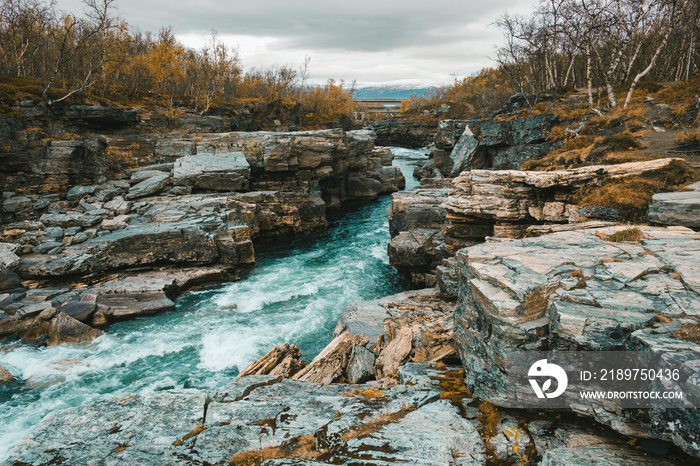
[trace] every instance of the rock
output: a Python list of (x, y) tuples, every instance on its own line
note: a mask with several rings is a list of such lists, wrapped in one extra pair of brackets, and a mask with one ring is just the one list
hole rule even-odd
[(101, 229), (112, 231), (122, 229), (126, 227), (131, 218), (130, 216), (121, 214), (117, 216), (112, 219), (107, 219), (103, 220), (100, 226)]
[(139, 293), (111, 294), (99, 296), (97, 301), (98, 305), (104, 305), (110, 307), (106, 317), (111, 322), (129, 320), (139, 317), (155, 315), (160, 313), (174, 311), (176, 304), (163, 293)]
[(328, 384), (338, 380), (345, 375), (345, 370), (354, 345), (364, 346), (369, 342), (369, 338), (364, 335), (355, 335), (348, 333), (344, 333), (334, 338), (332, 342), (303, 369), (293, 375), (292, 379), (308, 382), (323, 383)]
[(125, 197), (128, 200), (136, 199), (142, 197), (154, 194), (163, 189), (170, 183), (170, 177), (167, 173), (159, 173), (131, 187)]
[(16, 316), (24, 318), (28, 318), (41, 315), (40, 314), (44, 311), (52, 307), (52, 304), (49, 302), (41, 302), (35, 303), (29, 302), (25, 302), (22, 307), (18, 308), (16, 312)]
[(404, 274), (410, 277), (416, 287), (434, 286), (434, 284), (417, 278), (416, 274), (431, 273), (447, 255), (443, 230), (446, 214), (441, 205), (449, 191), (446, 187), (434, 189), (415, 189), (411, 191), (392, 195), (392, 202), (389, 211), (389, 223), (392, 239), (388, 248), (390, 264)]
[(95, 303), (81, 302), (69, 302), (59, 308), (58, 311), (66, 314), (81, 322), (85, 323), (89, 322), (92, 315), (95, 311), (97, 307)]
[(38, 316), (41, 320), (47, 321), (51, 320), (55, 316), (58, 311), (55, 307), (51, 307), (44, 309)]
[[(150, 167), (142, 167), (143, 169), (136, 170), (132, 173), (129, 181), (131, 185), (137, 184), (146, 180), (154, 176), (160, 176), (165, 172), (166, 174), (170, 172), (170, 170), (165, 171), (163, 170), (147, 169)], [(172, 164), (165, 164), (171, 167), (172, 167)]]
[(90, 327), (84, 324), (65, 313), (59, 313), (51, 322), (48, 334), (49, 338), (48, 345), (56, 345), (64, 343), (74, 343), (76, 344), (88, 342), (102, 335), (102, 331)]
[(71, 244), (79, 244), (84, 242), (88, 240), (88, 235), (84, 232), (79, 232), (74, 236)]
[(427, 146), (432, 140), (438, 128), (438, 122), (430, 120), (423, 121), (419, 120), (412, 120), (399, 117), (393, 117), (391, 118), (379, 121), (370, 125), (369, 128), (376, 133), (376, 141), (378, 145), (387, 146), (397, 146), (418, 148)]
[(403, 327), (398, 330), (395, 336), (381, 352), (376, 360), (375, 366), (377, 378), (381, 379), (385, 377), (396, 373), (399, 367), (410, 354), (413, 346), (413, 333), (410, 327)]
[(700, 228), (700, 181), (687, 187), (690, 191), (685, 191), (669, 193), (659, 193), (654, 195), (648, 211), (648, 217), (651, 222), (667, 225), (676, 225), (694, 228)]
[(632, 446), (623, 439), (589, 427), (580, 427), (566, 423), (555, 423), (544, 421), (536, 421), (529, 424), (528, 429), (533, 438), (537, 450), (542, 456), (542, 465), (559, 465), (580, 464), (606, 466), (611, 464), (628, 466), (639, 465), (672, 465), (678, 462), (648, 453), (648, 449), (643, 449), (646, 439), (636, 439)]
[(183, 264), (187, 263), (213, 264), (220, 256), (215, 238), (190, 223), (144, 224), (131, 226), (70, 247), (70, 254), (54, 258), (43, 256), (23, 256), (20, 265), (21, 274), (38, 277), (52, 277), (82, 273), (91, 273), (131, 266), (160, 263)]
[(40, 244), (32, 249), (35, 253), (40, 254), (45, 254), (52, 250), (52, 249), (59, 248), (63, 246), (62, 242), (51, 241), (47, 241)]
[(66, 198), (69, 200), (80, 200), (87, 195), (91, 195), (95, 193), (96, 189), (95, 186), (73, 186), (68, 192)]
[(39, 348), (47, 346), (47, 335), (44, 334), (37, 338), (24, 338), (20, 339), (20, 344), (32, 347)]
[[(517, 351), (590, 351), (594, 350), (635, 351), (682, 351), (692, 360), (698, 359), (690, 350), (694, 345), (674, 338), (666, 327), (680, 321), (700, 323), (700, 273), (695, 264), (700, 263), (700, 234), (678, 226), (666, 229), (638, 226), (644, 238), (637, 242), (612, 242), (604, 238), (627, 227), (619, 226), (605, 229), (558, 232), (535, 238), (478, 245), (460, 251), (455, 259), (459, 276), (459, 299), (455, 317), (455, 343), (463, 363), (467, 384), (475, 396), (501, 405), (509, 397), (505, 391), (507, 372), (504, 362), (508, 354)], [(573, 409), (579, 414), (590, 416), (622, 433), (657, 437), (664, 440), (671, 440), (690, 454), (700, 455), (695, 443), (700, 433), (700, 417), (692, 410), (674, 410), (674, 420), (670, 424), (664, 410), (649, 410), (641, 418), (633, 411), (577, 403)]]
[(347, 183), (347, 193), (349, 197), (362, 200), (370, 200), (375, 199), (382, 190), (382, 186), (380, 181), (370, 178), (349, 177)]
[(5, 367), (1, 366), (0, 367), (0, 386), (15, 381), (15, 379), (12, 375)]
[(284, 377), (290, 377), (307, 365), (305, 361), (300, 360), (301, 352), (296, 345), (286, 343), (273, 348), (262, 357), (257, 360), (241, 371), (237, 377), (244, 377), (254, 375), (280, 375)]
[(94, 106), (80, 105), (72, 105), (66, 111), (66, 117), (74, 124), (95, 129), (108, 129), (121, 128), (135, 125), (139, 122), (139, 117), (136, 110), (128, 110), (115, 107)]
[[(452, 342), (454, 304), (446, 301), (439, 295), (436, 287), (427, 289), (405, 292), (375, 300), (352, 303), (343, 313), (337, 323), (334, 336), (340, 335), (344, 332), (367, 335), (371, 342), (393, 340), (406, 328), (411, 329), (414, 337), (405, 355), (405, 348), (397, 349), (398, 341), (384, 357), (383, 361), (392, 367), (396, 364), (388, 359), (400, 357), (403, 361), (409, 354), (413, 361), (430, 361), (435, 362), (455, 354)], [(374, 349), (376, 345), (372, 348), (378, 355), (381, 348)]]
[(19, 250), (19, 246), (15, 244), (9, 243), (0, 243), (0, 269), (5, 269), (14, 270), (18, 267), (20, 259), (18, 255), (16, 254)]
[(54, 226), (63, 228), (74, 227), (76, 226), (86, 228), (95, 225), (101, 221), (102, 221), (102, 217), (98, 215), (80, 214), (75, 213), (73, 214), (43, 214), (40, 219), (41, 222), (47, 226)]
[(441, 466), (453, 464), (476, 465), (485, 463), (486, 453), (479, 433), (448, 400), (440, 400), (440, 393), (428, 377), (441, 376), (441, 372), (420, 367), (413, 369), (413, 384), (385, 388), (377, 385), (322, 385), (269, 376), (249, 376), (235, 379), (217, 393), (200, 390), (161, 391), (144, 395), (124, 395), (49, 414), (9, 452), (8, 461), (32, 464), (54, 463), (79, 464), (117, 463), (124, 464), (245, 464), (253, 457), (257, 463), (270, 457), (265, 464), (325, 464), (327, 457), (340, 464), (371, 464), (382, 465), (398, 463)]
[[(408, 414), (399, 423), (392, 423), (382, 429), (378, 435), (364, 436), (357, 437), (348, 443), (349, 455), (362, 453), (362, 457), (366, 464), (379, 464), (388, 465), (398, 463), (421, 465), (448, 465), (452, 464), (469, 465), (482, 465), (486, 463), (486, 452), (475, 427), (460, 415), (457, 409), (446, 400), (441, 400)], [(390, 446), (390, 450), (384, 449), (383, 445)]]
[(114, 211), (117, 215), (127, 214), (130, 210), (132, 203), (128, 201), (124, 200), (124, 197), (118, 196), (107, 202), (104, 204), (104, 208), (110, 210)]
[(47, 234), (50, 238), (61, 238), (63, 235), (63, 229), (59, 227), (49, 227), (45, 229)]
[(13, 196), (3, 201), (2, 206), (4, 212), (9, 213), (17, 213), (28, 212), (33, 210), (33, 205), (32, 200), (26, 197), (22, 196)]
[(535, 225), (527, 227), (526, 233), (528, 237), (535, 237), (557, 232), (581, 230), (609, 227), (616, 225), (612, 222), (598, 221), (587, 221), (589, 222), (584, 222), (569, 224), (557, 224)]
[(376, 358), (374, 354), (363, 346), (354, 345), (346, 368), (346, 377), (349, 382), (355, 384), (360, 384), (372, 379), (375, 377), (375, 371), (374, 367)]
[(479, 142), (472, 131), (469, 126), (465, 126), (464, 131), (456, 145), (454, 147), (450, 155), (453, 162), (453, 167), (451, 171), (452, 176), (458, 175), (466, 169), (474, 168), (478, 165), (474, 159), (478, 157), (478, 150)]
[(216, 191), (247, 191), (250, 175), (250, 165), (242, 152), (230, 152), (232, 153), (201, 154), (182, 157), (175, 162), (173, 169), (173, 185), (190, 186), (202, 189)]

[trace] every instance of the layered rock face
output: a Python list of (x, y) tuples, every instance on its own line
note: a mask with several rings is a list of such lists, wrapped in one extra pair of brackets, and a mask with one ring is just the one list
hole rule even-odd
[(445, 120), (440, 122), (429, 152), (430, 160), (414, 172), (420, 178), (429, 178), (456, 177), (465, 170), (480, 169), (507, 170), (520, 169), (525, 161), (540, 159), (559, 144), (547, 141), (551, 128), (557, 121), (557, 116), (550, 114), (541, 114), (536, 116), (506, 120)]
[(663, 193), (655, 194), (649, 207), (648, 213), (648, 217), (651, 222), (668, 225), (679, 225), (697, 229), (700, 228), (700, 183), (694, 183), (681, 192)]
[[(142, 135), (138, 137), (157, 141), (147, 148), (131, 154), (110, 138), (104, 138), (108, 153), (129, 156), (132, 163), (150, 163), (128, 171), (131, 177), (63, 189), (51, 182), (37, 189), (31, 184), (3, 193), (0, 240), (0, 266), (17, 272), (24, 280), (40, 280), (38, 289), (55, 288), (55, 292), (35, 293), (18, 282), (3, 288), (0, 298), (0, 336), (15, 335), (29, 340), (44, 336), (51, 342), (60, 342), (49, 330), (54, 320), (63, 315), (59, 308), (67, 303), (89, 299), (101, 306), (97, 317), (91, 314), (61, 324), (103, 326), (118, 320), (175, 308), (172, 299), (186, 287), (230, 279), (254, 263), (253, 240), (268, 240), (322, 230), (326, 227), (326, 209), (349, 200), (367, 200), (402, 188), (405, 181), (399, 169), (390, 165), (393, 157), (388, 149), (375, 147), (373, 132), (331, 130), (293, 133), (247, 133)], [(196, 280), (174, 279), (183, 284), (175, 286), (164, 276), (128, 294), (93, 285), (129, 270), (138, 275), (151, 270), (168, 270), (176, 277), (181, 268), (201, 267)], [(51, 169), (59, 172), (73, 162), (71, 154), (52, 159)], [(75, 148), (82, 140), (52, 141)], [(86, 178), (91, 177), (89, 165), (71, 167), (81, 170)], [(87, 332), (81, 342), (98, 334)], [(57, 191), (49, 194), (39, 194), (48, 189)]]
[[(675, 351), (688, 356), (677, 365), (692, 374), (697, 364), (697, 344), (679, 339), (674, 332), (686, 324), (700, 324), (700, 278), (696, 264), (700, 259), (700, 235), (684, 227), (656, 228), (639, 226), (644, 238), (638, 243), (608, 241), (608, 236), (626, 227), (554, 233), (543, 237), (478, 245), (460, 251), (456, 258), (456, 268), (459, 274), (459, 300), (455, 316), (455, 343), (464, 365), (467, 384), (476, 396), (499, 404), (505, 397), (507, 371), (505, 365), (506, 356), (513, 351), (625, 351)], [(700, 418), (694, 410), (648, 410), (644, 412), (610, 409), (580, 403), (572, 409), (628, 435), (651, 436), (672, 441), (691, 454), (699, 456)], [(698, 388), (690, 378), (684, 391), (694, 394)]]
[(589, 226), (586, 221), (615, 220), (619, 215), (616, 210), (591, 207), (581, 208), (570, 201), (582, 187), (666, 167), (673, 159), (659, 159), (653, 161), (581, 168), (547, 172), (510, 170), (468, 170), (453, 180), (431, 180), (425, 188), (393, 195), (389, 219), (392, 238), (389, 248), (390, 263), (410, 276), (415, 286), (435, 286), (435, 270), (462, 248), (481, 243), (490, 238), (519, 238), (527, 234), (542, 234), (551, 229), (574, 229)]
[(385, 146), (398, 146), (416, 148), (426, 147), (431, 143), (438, 129), (438, 121), (429, 119), (424, 120), (414, 119), (407, 119), (400, 117), (394, 117), (371, 124), (369, 128), (377, 134), (377, 144)]

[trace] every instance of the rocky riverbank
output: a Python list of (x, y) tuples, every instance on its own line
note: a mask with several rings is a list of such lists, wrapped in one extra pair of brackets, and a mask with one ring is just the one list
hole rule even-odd
[[(694, 254), (700, 254), (700, 235), (688, 229), (640, 227), (642, 238), (627, 243), (613, 240), (624, 226), (549, 234), (536, 238), (480, 244), (461, 250), (456, 259), (456, 303), (436, 289), (420, 290), (351, 305), (339, 320), (333, 341), (309, 364), (301, 360), (295, 345), (278, 346), (250, 366), (226, 386), (215, 392), (197, 390), (160, 392), (154, 395), (125, 397), (48, 415), (13, 451), (9, 460), (36, 464), (48, 462), (160, 462), (164, 464), (390, 464), (489, 464), (493, 462), (547, 464), (683, 464), (696, 455), (700, 420), (692, 410), (632, 410), (577, 409), (572, 412), (529, 411), (499, 407), (506, 368), (498, 365), (512, 349), (563, 350), (672, 350), (689, 356), (683, 364), (691, 374), (697, 361), (697, 344), (682, 339), (677, 330), (700, 323), (696, 311), (700, 298)], [(695, 394), (694, 378), (684, 389)]]
[[(113, 322), (174, 309), (174, 298), (187, 289), (234, 279), (255, 263), (253, 241), (266, 241), (318, 231), (327, 227), (326, 211), (352, 200), (366, 201), (403, 188), (404, 180), (400, 170), (392, 166), (392, 154), (387, 148), (375, 147), (373, 132), (332, 130), (288, 133), (151, 133), (115, 132), (118, 128), (144, 122), (136, 112), (114, 113), (100, 107), (70, 113), (70, 128), (88, 127), (81, 137), (37, 139), (30, 135), (38, 129), (18, 127), (6, 135), (12, 149), (1, 156), (3, 160), (15, 160), (17, 154), (26, 171), (16, 167), (4, 186), (0, 238), (0, 337), (15, 336), (35, 345), (88, 341)], [(116, 179), (106, 179), (106, 171), (97, 169), (117, 156), (129, 158)], [(76, 179), (92, 183), (67, 187), (67, 183)], [(107, 135), (94, 132), (104, 126), (113, 130)]]
[[(700, 296), (700, 234), (684, 226), (697, 199), (690, 192), (655, 196), (648, 216), (671, 227), (615, 225), (619, 211), (575, 204), (583, 188), (668, 169), (678, 162), (668, 159), (542, 172), (518, 170), (529, 153), (547, 152), (546, 135), (555, 120), (549, 114), (490, 123), (446, 122), (437, 133), (458, 157), (433, 155), (433, 164), (420, 189), (392, 195), (390, 261), (421, 289), (349, 305), (338, 321), (331, 343), (309, 362), (302, 360), (299, 348), (291, 342), (274, 347), (217, 390), (170, 390), (144, 395), (128, 395), (49, 414), (11, 451), (7, 464), (113, 463), (314, 465), (319, 464), (544, 464), (688, 464), (700, 458), (700, 419), (695, 410), (621, 409), (599, 404), (581, 404), (565, 411), (514, 409), (504, 402), (509, 351), (673, 351), (677, 368), (690, 377), (680, 388), (696, 398)], [(229, 273), (242, 265), (244, 242), (313, 230), (323, 225), (325, 209), (348, 199), (368, 199), (380, 192), (396, 190), (402, 178), (388, 166), (386, 150), (373, 148), (371, 131), (195, 136), (194, 151), (134, 172), (111, 201), (132, 203), (118, 223), (125, 225), (74, 245), (71, 241), (15, 259), (16, 245), (7, 253), (17, 271), (38, 282), (72, 278), (60, 272), (73, 269), (78, 277), (98, 279), (86, 290), (71, 288), (53, 296), (41, 285), (33, 303), (73, 294), (59, 314), (52, 302), (30, 317), (49, 329), (70, 318), (116, 315), (121, 297), (148, 282), (148, 294), (187, 288), (192, 268), (164, 285), (170, 248), (196, 252), (170, 266), (196, 265), (201, 274)], [(165, 223), (176, 224), (174, 230), (155, 231), (173, 246), (152, 256), (141, 250), (132, 264), (109, 248), (122, 243), (130, 250), (151, 242), (125, 234)], [(12, 222), (41, 222), (44, 215), (71, 215), (30, 209), (37, 218), (12, 218)], [(97, 189), (72, 200), (75, 210), (100, 194)], [(12, 322), (21, 322), (29, 291), (22, 297)], [(146, 265), (137, 275), (112, 277), (108, 274)], [(17, 285), (18, 277), (6, 272), (7, 287)], [(32, 263), (47, 252), (58, 257)], [(10, 205), (30, 205), (16, 198)]]

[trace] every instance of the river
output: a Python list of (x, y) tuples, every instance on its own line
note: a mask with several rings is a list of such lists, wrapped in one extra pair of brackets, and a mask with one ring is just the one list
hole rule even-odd
[[(35, 424), (50, 412), (126, 393), (143, 394), (159, 390), (189, 388), (215, 389), (223, 385), (243, 368), (274, 346), (286, 342), (297, 343), (305, 359), (310, 360), (330, 341), (337, 319), (348, 304), (360, 300), (374, 299), (408, 289), (408, 283), (388, 264), (387, 247), (390, 238), (386, 211), (390, 204), (390, 196), (384, 196), (374, 202), (349, 206), (329, 218), (330, 226), (326, 232), (274, 246), (264, 245), (256, 249), (256, 266), (244, 280), (189, 293), (178, 300), (177, 311), (114, 325), (88, 346), (62, 345), (37, 349), (6, 344), (0, 347), (0, 365), (8, 368), (18, 381), (0, 387), (0, 461), (4, 460), (13, 446)], [(423, 151), (392, 147), (394, 162), (405, 174), (408, 190), (418, 185), (412, 174), (415, 166), (426, 158)]]

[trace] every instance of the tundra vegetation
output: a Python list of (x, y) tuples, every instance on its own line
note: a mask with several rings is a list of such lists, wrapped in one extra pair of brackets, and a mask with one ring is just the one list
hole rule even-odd
[(298, 67), (287, 65), (245, 70), (236, 49), (227, 47), (213, 34), (208, 44), (198, 50), (188, 48), (179, 43), (169, 28), (155, 33), (137, 31), (113, 15), (114, 0), (84, 0), (84, 15), (79, 16), (59, 10), (54, 1), (30, 0), (0, 0), (0, 110), (7, 115), (18, 100), (30, 99), (52, 105), (65, 101), (69, 103), (79, 98), (84, 101), (112, 105), (149, 105), (166, 107), (172, 111), (187, 107), (201, 113), (244, 105), (263, 110), (273, 118), (306, 128), (319, 128), (331, 122), (342, 123), (354, 109), (350, 91), (344, 89), (344, 83), (330, 80), (324, 85), (308, 85), (309, 57)]
[(656, 92), (661, 89), (659, 82), (694, 82), (693, 90), (697, 90), (697, 81), (692, 78), (698, 70), (697, 34), (700, 17), (700, 1), (694, 0), (543, 0), (534, 12), (525, 16), (503, 14), (496, 23), (505, 36), (504, 45), (495, 51), (496, 67), (483, 69), (474, 75), (455, 80), (452, 85), (440, 88), (422, 97), (415, 97), (404, 103), (404, 110), (410, 113), (420, 113), (438, 108), (446, 102), (451, 108), (448, 117), (457, 118), (473, 117), (501, 108), (511, 94), (520, 93), (526, 96), (529, 106), (535, 106), (541, 94), (550, 93), (567, 94), (578, 88), (583, 90), (588, 108), (600, 116), (606, 110), (620, 106), (626, 109), (634, 106), (633, 97), (638, 93)]

